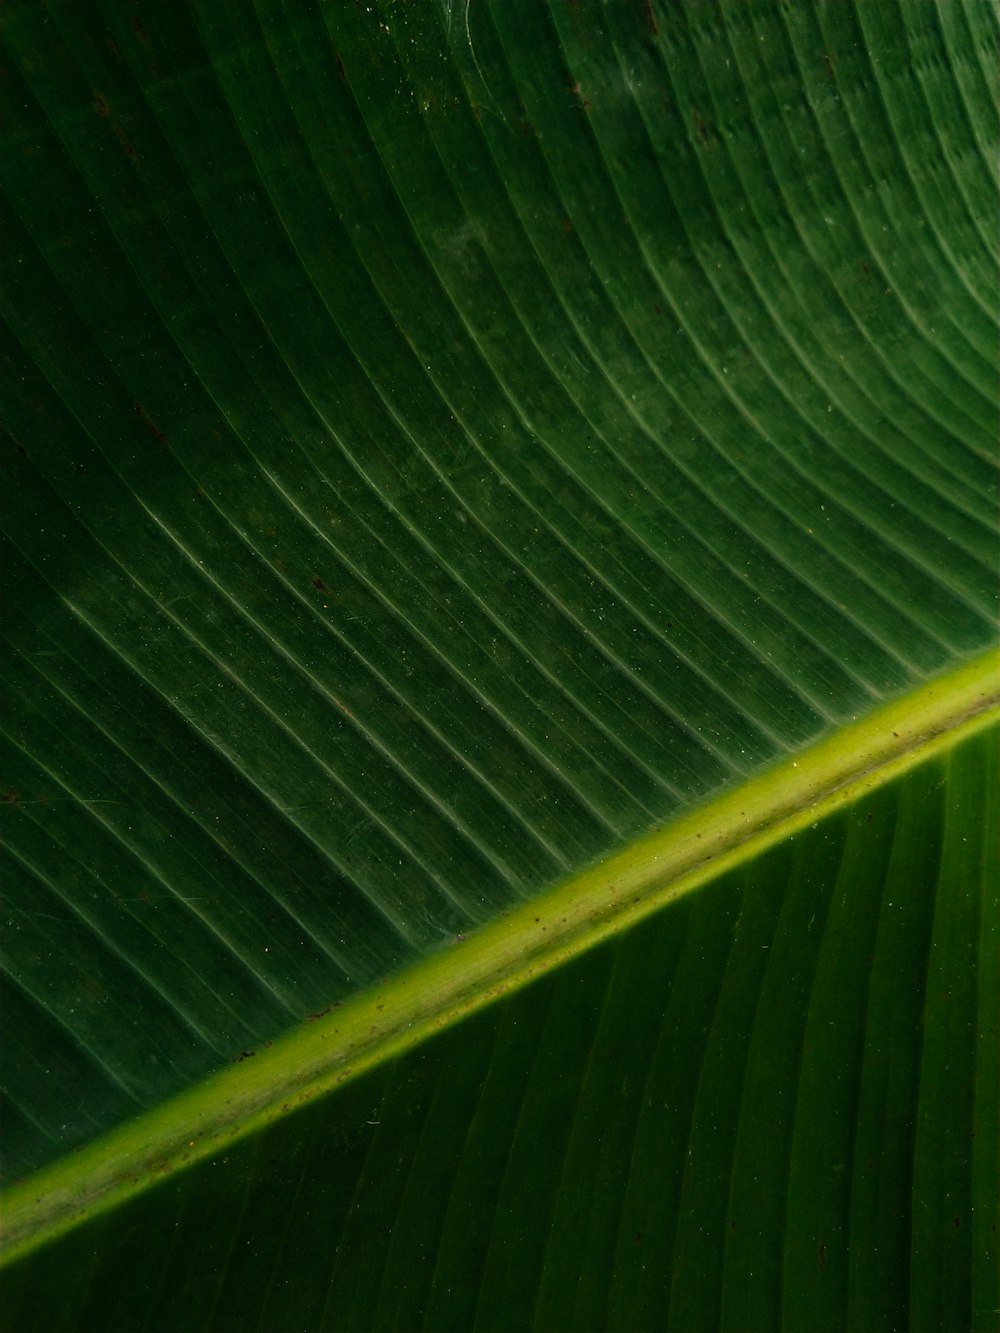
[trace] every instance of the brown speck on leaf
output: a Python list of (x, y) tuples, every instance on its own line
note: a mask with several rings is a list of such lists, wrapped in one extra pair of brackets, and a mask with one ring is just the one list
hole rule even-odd
[(318, 590), (325, 593), (330, 591), (322, 579), (318, 578), (314, 578), (312, 581), (312, 585)]
[(16, 790), (11, 788), (4, 791), (2, 795), (2, 802), (15, 808), (21, 804), (21, 799), (19, 794)]
[(148, 34), (144, 26), (140, 17), (133, 15), (130, 21), (132, 30), (138, 40), (144, 42), (148, 42)]
[(818, 1266), (820, 1270), (826, 1267), (826, 1247), (824, 1244), (820, 1244), (818, 1248)]
[(121, 146), (129, 158), (134, 162), (138, 162), (138, 153), (131, 144), (121, 126), (116, 124), (114, 127), (114, 132)]
[(317, 1021), (330, 1012), (330, 1008), (329, 1006), (322, 1011), (309, 1013), (307, 1016), (307, 1020), (311, 1022)]
[(698, 110), (694, 108), (693, 113), (693, 117), (696, 129), (704, 144), (708, 146), (710, 142), (710, 138), (705, 124)]
[(348, 81), (344, 64), (339, 54), (337, 54), (335, 59), (338, 75), (343, 83), (347, 84)]
[(654, 4), (654, 0), (642, 0), (642, 11), (644, 20), (647, 26), (653, 35), (658, 34), (658, 25), (655, 13)]
[(591, 107), (590, 99), (582, 94), (579, 83), (575, 81), (570, 86), (571, 95), (579, 101), (582, 108), (587, 112)]
[(148, 415), (140, 402), (136, 401), (134, 405), (135, 414), (142, 422), (145, 427), (157, 442), (169, 447), (169, 443), (166, 435), (157, 428), (155, 424)]
[(109, 106), (105, 97), (99, 93), (95, 95), (95, 109), (98, 115), (104, 117), (108, 117), (110, 113)]

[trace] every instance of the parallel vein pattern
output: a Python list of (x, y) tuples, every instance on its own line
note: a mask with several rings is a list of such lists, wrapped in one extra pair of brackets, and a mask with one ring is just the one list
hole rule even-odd
[[(620, 1330), (996, 1328), (998, 1046), (996, 1038), (1000, 903), (995, 851), (1000, 832), (1000, 731), (995, 723), (981, 731), (642, 923), (462, 1024), (86, 1226), (7, 1273), (7, 1304), (25, 1311), (21, 1329), (51, 1329), (70, 1313), (75, 1328), (389, 1330)], [(197, 1261), (173, 1238), (198, 1236)]]
[(19, 1175), (669, 817), (992, 641), (996, 632), (996, 383), (995, 16), (987, 5), (473, 4), (350, 6), (235, 0), (193, 6), (13, 2), (6, 7), (4, 68), (11, 111), (4, 198), (4, 564), (14, 594), (5, 620), (5, 1001), (17, 1027), (4, 1082), (7, 1175)]

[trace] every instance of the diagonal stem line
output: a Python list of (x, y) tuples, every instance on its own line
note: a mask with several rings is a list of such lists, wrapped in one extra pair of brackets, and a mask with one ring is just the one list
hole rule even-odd
[(7, 1190), (3, 1199), (5, 1265), (157, 1183), (405, 1051), (612, 936), (875, 788), (945, 751), (971, 733), (1000, 720), (1000, 650), (992, 649), (843, 729), (547, 891), (514, 912), (333, 1010), (327, 1017), (294, 1031), (249, 1063), (231, 1067)]

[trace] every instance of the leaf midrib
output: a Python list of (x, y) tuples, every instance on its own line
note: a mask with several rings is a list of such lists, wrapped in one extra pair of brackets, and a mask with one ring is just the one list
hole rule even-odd
[(36, 1249), (91, 1217), (117, 1207), (127, 1199), (402, 1052), (581, 953), (856, 798), (863, 791), (880, 786), (1000, 717), (1000, 653), (994, 648), (637, 841), (448, 947), (211, 1077), (10, 1188), (3, 1197), (4, 1229), (2, 1265)]

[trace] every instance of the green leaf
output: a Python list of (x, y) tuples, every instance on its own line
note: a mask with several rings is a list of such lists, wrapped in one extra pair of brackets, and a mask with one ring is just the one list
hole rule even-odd
[(5, 709), (5, 1307), (11, 1328), (997, 1328), (998, 1069), (996, 644), (996, 13), (977, 3), (462, 3), (145, 5), (9, 2), (5, 15), (4, 427)]

